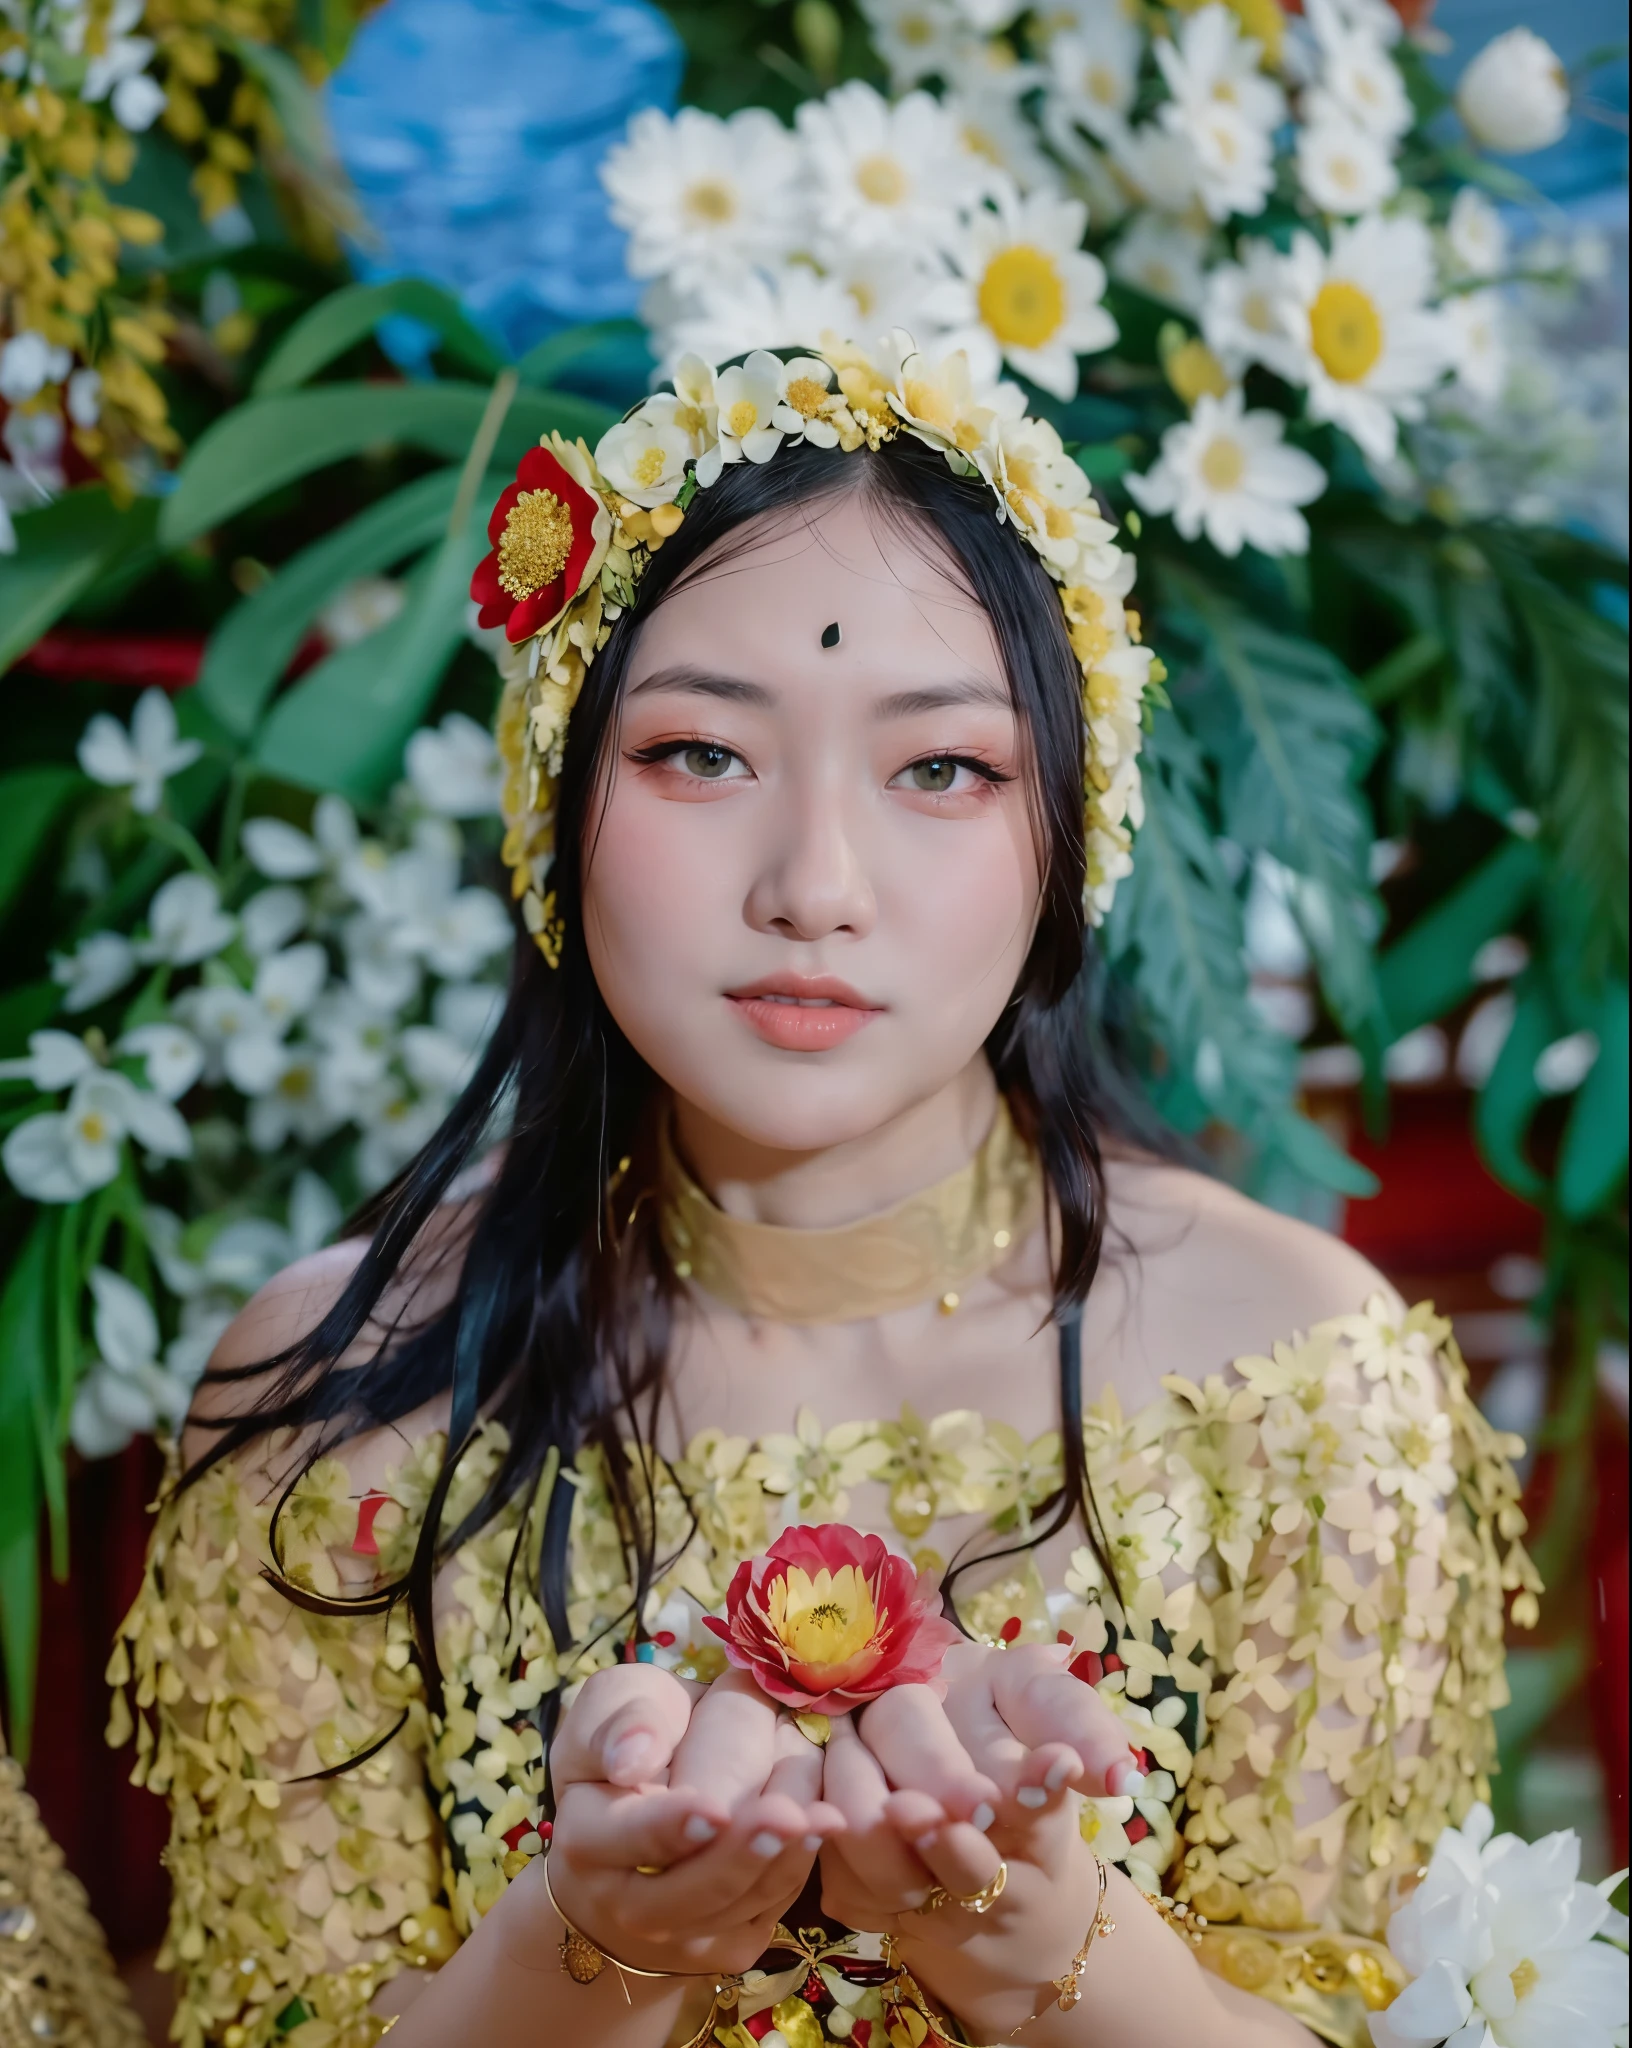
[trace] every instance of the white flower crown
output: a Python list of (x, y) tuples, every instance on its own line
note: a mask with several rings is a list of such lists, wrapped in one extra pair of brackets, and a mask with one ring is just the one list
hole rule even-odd
[(998, 511), (1031, 545), (1055, 582), (1081, 674), (1085, 748), (1085, 919), (1097, 925), (1131, 864), (1131, 841), (1143, 815), (1138, 759), (1145, 692), (1165, 673), (1139, 639), (1139, 616), (1124, 604), (1135, 569), (1053, 426), (1025, 415), (1020, 389), (1007, 383), (977, 388), (961, 351), (931, 364), (900, 329), (872, 352), (825, 337), (821, 349), (783, 359), (762, 350), (718, 372), (691, 355), (679, 361), (672, 386), (641, 402), (590, 451), (555, 434), (527, 453), (489, 520), (492, 549), (472, 577), (481, 625), (506, 629), (498, 739), (503, 765), (504, 853), (526, 925), (552, 965), (559, 960), (561, 931), (547, 877), (553, 860), (556, 794), (569, 720), (588, 667), (635, 594), (651, 555), (679, 529), (692, 497), (736, 461), (768, 462), (786, 442), (873, 450), (902, 431), (939, 450), (956, 474), (986, 481)]

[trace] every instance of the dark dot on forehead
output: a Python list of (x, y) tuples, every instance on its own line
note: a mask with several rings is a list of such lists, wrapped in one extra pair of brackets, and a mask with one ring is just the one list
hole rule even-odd
[(840, 643), (841, 633), (840, 624), (836, 621), (831, 623), (824, 628), (820, 637), (822, 648), (833, 648)]

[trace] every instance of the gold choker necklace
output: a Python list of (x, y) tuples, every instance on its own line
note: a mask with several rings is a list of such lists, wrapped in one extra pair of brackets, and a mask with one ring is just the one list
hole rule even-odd
[(823, 1324), (867, 1319), (936, 1298), (944, 1313), (957, 1309), (962, 1286), (998, 1265), (1030, 1233), (1042, 1209), (1042, 1179), (1038, 1162), (1017, 1131), (1000, 1096), (992, 1128), (973, 1158), (959, 1172), (880, 1213), (837, 1228), (799, 1229), (743, 1221), (721, 1211), (681, 1162), (667, 1121), (662, 1132), (662, 1241), (677, 1274), (743, 1316), (792, 1324)]

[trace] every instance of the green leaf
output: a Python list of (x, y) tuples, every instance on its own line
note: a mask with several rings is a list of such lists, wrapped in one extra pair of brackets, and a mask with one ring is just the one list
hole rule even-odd
[(1375, 1174), (1336, 1145), (1318, 1124), (1290, 1109), (1274, 1119), (1265, 1139), (1307, 1180), (1352, 1198), (1369, 1198), (1379, 1191), (1380, 1183)]
[[(421, 384), (336, 383), (249, 400), (223, 415), (195, 442), (163, 511), (159, 533), (166, 546), (176, 547), (225, 521), (281, 486), (369, 448), (400, 444), (452, 459), (465, 455), (488, 406), (489, 391), (476, 384), (451, 381)], [(512, 467), (525, 450), (551, 429), (595, 440), (612, 419), (606, 408), (569, 394), (521, 391), (512, 404), (495, 455), (495, 466)]]
[(400, 772), (404, 745), (431, 705), (448, 664), (464, 636), (469, 578), (486, 545), (485, 533), (470, 520), (415, 571), (408, 602), (395, 620), (359, 643), (337, 650), (275, 703), (257, 737), (252, 754), (263, 771), (310, 789), (337, 792), (360, 804), (381, 796)]
[(89, 785), (77, 769), (57, 764), (43, 764), (0, 775), (0, 918), (4, 917), (27, 879), (47, 837), (70, 798)]
[(39, 1537), (41, 1476), (38, 1459), (37, 1417), (54, 1395), (51, 1331), (54, 1255), (58, 1225), (55, 1211), (38, 1213), (0, 1293), (0, 1639), (11, 1718), (9, 1737), (13, 1752), (26, 1761), (30, 1741), (39, 1626)]
[(47, 1027), (60, 1009), (63, 991), (57, 983), (47, 978), (15, 986), (0, 993), (0, 1058), (18, 1057), (25, 1051), (30, 1033)]
[(388, 317), (404, 315), (436, 330), (449, 357), (474, 376), (489, 380), (504, 367), (501, 355), (467, 317), (456, 299), (442, 288), (419, 278), (403, 278), (384, 283), (346, 285), (319, 302), (283, 336), (260, 370), (252, 390), (256, 397), (300, 387), (370, 334)]
[(1557, 1176), (1557, 1193), (1561, 1208), (1571, 1219), (1581, 1219), (1600, 1209), (1615, 1193), (1627, 1168), (1629, 1093), (1628, 989), (1623, 984), (1608, 989), (1595, 1022), (1600, 1052), (1572, 1106), (1564, 1136)]
[(281, 172), (284, 182), (305, 187), (307, 200), (341, 227), (355, 228), (361, 225), (346, 176), (336, 157), (327, 122), (317, 95), (297, 62), (284, 49), (231, 34), (225, 39), (247, 74), (262, 86), (282, 131)]
[(1534, 842), (1511, 838), (1435, 905), (1383, 956), (1378, 967), (1378, 984), (1394, 1038), (1448, 1013), (1474, 986), (1473, 960), (1487, 940), (1511, 929), (1544, 877), (1544, 857)]
[(1290, 1043), (1268, 1029), (1248, 1000), (1240, 903), (1222, 865), (1204, 810), (1205, 765), (1199, 750), (1174, 713), (1158, 716), (1144, 752), (1146, 813), (1133, 874), (1120, 885), (1105, 937), (1109, 954), (1133, 985), (1152, 1020), (1170, 1064), (1166, 1108), (1177, 1122), (1192, 1128), (1213, 1114), (1251, 1133), (1288, 1108), (1294, 1079)]
[(1361, 782), (1379, 743), (1380, 730), (1348, 670), (1325, 648), (1253, 618), (1187, 571), (1168, 566), (1161, 580), (1179, 601), (1178, 626), (1193, 639), (1212, 687), (1196, 699), (1196, 725), (1220, 769), (1224, 831), (1243, 848), (1270, 853), (1315, 888), (1297, 893), (1293, 903), (1331, 1009), (1374, 1068), (1386, 1043), (1387, 1021), (1376, 983), (1370, 941), (1381, 915), (1367, 872), (1374, 827)]
[(376, 502), (332, 533), (303, 550), (226, 616), (207, 646), (195, 692), (231, 734), (241, 740), (247, 738), (318, 613), (330, 599), (355, 578), (377, 574), (433, 543), (445, 530), (459, 480), (457, 466), (430, 474)]
[(101, 484), (69, 490), (46, 506), (16, 516), (17, 552), (0, 558), (0, 671), (6, 668), (37, 641), (51, 625), (125, 555), (152, 539), (158, 510), (156, 501), (142, 498), (121, 509)]
[(1541, 1201), (1546, 1185), (1524, 1151), (1525, 1136), (1543, 1094), (1535, 1078), (1535, 1063), (1542, 1052), (1559, 1034), (1559, 1020), (1550, 996), (1538, 978), (1528, 973), (1515, 988), (1517, 1006), (1513, 1024), (1476, 1105), (1475, 1128), (1488, 1164), (1499, 1179), (1528, 1201)]

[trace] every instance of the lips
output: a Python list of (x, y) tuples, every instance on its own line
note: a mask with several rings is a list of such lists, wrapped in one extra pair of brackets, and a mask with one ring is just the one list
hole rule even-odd
[(844, 1043), (882, 1013), (881, 1007), (871, 1004), (847, 983), (830, 976), (808, 977), (778, 975), (727, 993), (727, 999), (740, 1017), (762, 1041), (780, 1049), (803, 1052), (823, 1051)]

